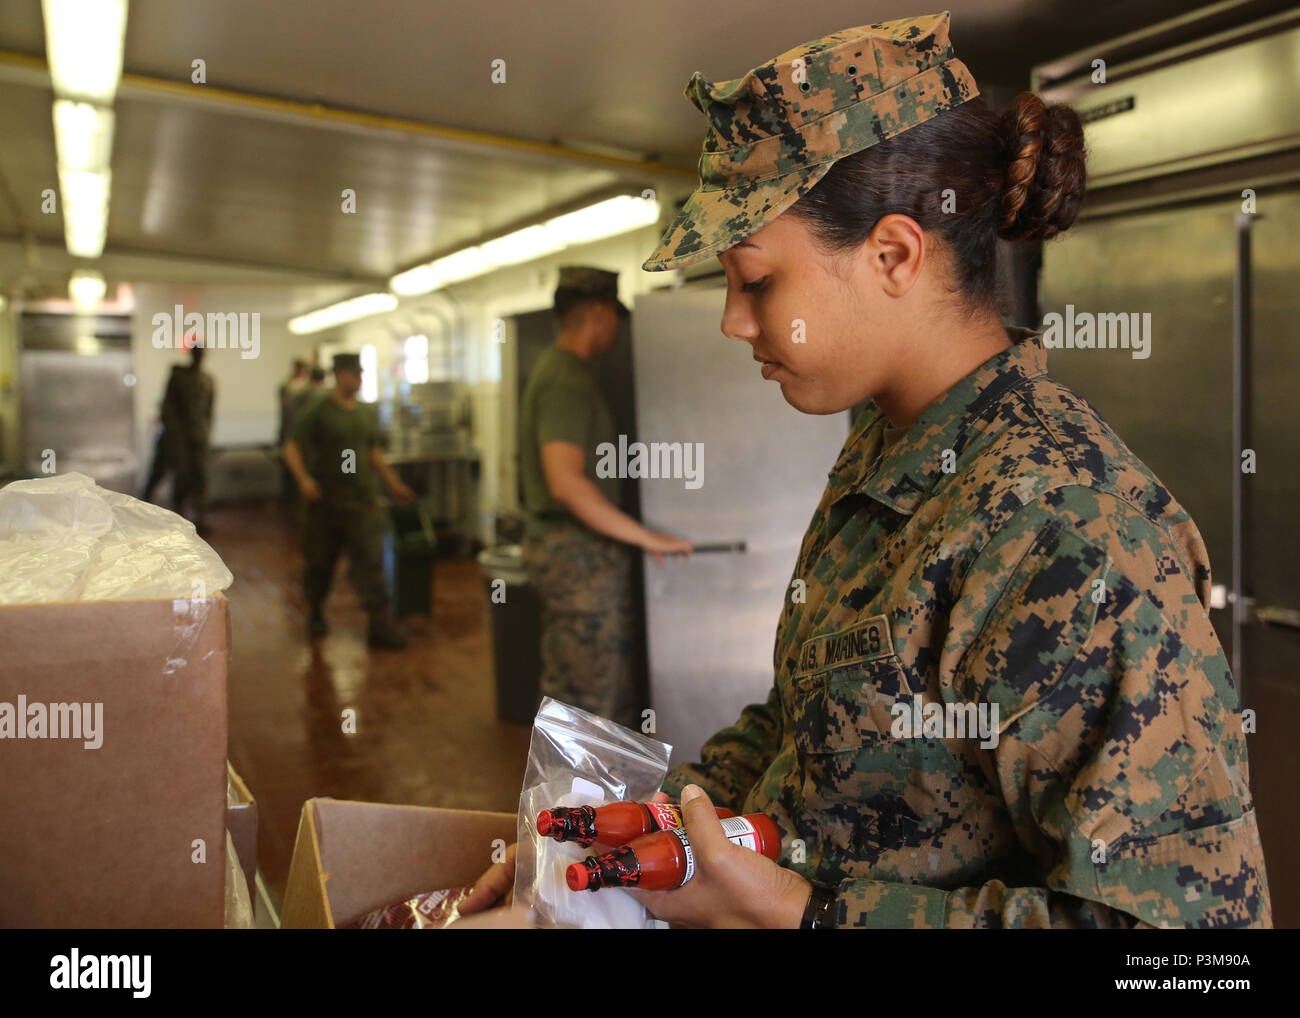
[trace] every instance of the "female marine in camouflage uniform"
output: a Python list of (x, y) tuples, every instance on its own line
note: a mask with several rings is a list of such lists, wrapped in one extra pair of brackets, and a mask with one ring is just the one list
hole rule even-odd
[[(995, 308), (996, 240), (1045, 240), (1071, 225), (1085, 193), (1082, 128), (1072, 111), (1023, 93), (1001, 118), (990, 112), (949, 44), (947, 14), (852, 28), (790, 51), (737, 80), (714, 84), (696, 74), (686, 93), (710, 121), (695, 191), (644, 268), (670, 270), (718, 255), (729, 283), (721, 332), (748, 344), (789, 403), (805, 413), (836, 413), (864, 403), (804, 539), (788, 600), (777, 631), (773, 690), (668, 777), (664, 790), (683, 796), (698, 871), (683, 889), (643, 895), (654, 914), (693, 925), (831, 926), (1268, 926), (1272, 920), (1235, 686), (1206, 610), (1211, 579), (1204, 545), (1191, 518), (1085, 400), (1050, 379), (1040, 336), (1005, 331)], [(776, 819), (785, 838), (781, 865), (727, 842), (708, 801), (741, 812), (765, 812)]]

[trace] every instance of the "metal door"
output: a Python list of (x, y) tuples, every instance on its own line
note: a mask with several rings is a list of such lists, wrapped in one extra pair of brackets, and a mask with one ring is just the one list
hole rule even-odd
[(135, 450), (131, 364), (130, 350), (112, 348), (86, 354), (54, 349), (24, 349), (20, 355), (24, 468), (28, 475), (40, 475), (52, 452), (54, 473), (77, 471), (92, 477), (101, 487), (133, 494), (137, 484), (138, 463)]
[(638, 297), (633, 316), (637, 416), (641, 441), (700, 443), (704, 449), (702, 486), (691, 490), (678, 478), (643, 479), (639, 482), (644, 519), (650, 528), (679, 534), (697, 542), (744, 540), (747, 551), (739, 554), (700, 554), (687, 561), (671, 560), (661, 567), (648, 560), (645, 566), (646, 615), (649, 644), (651, 706), (656, 710), (657, 735), (674, 745), (673, 762), (696, 759), (702, 741), (733, 722), (747, 703), (764, 701), (773, 683), (773, 639), (803, 535), (848, 431), (848, 414), (810, 417), (786, 405), (776, 385), (763, 382), (748, 345), (724, 338), (719, 331), (725, 291), (712, 288), (698, 291), (661, 291)]
[[(1260, 192), (1256, 213), (1247, 223), (1250, 245), (1238, 245), (1240, 197), (1081, 222), (1063, 239), (1045, 246), (1040, 292), (1041, 311), (1136, 312), (1151, 313), (1151, 356), (1136, 361), (1127, 350), (1052, 350), (1049, 373), (1091, 401), (1131, 449), (1153, 470), (1194, 518), (1208, 547), (1215, 585), (1223, 585), (1228, 604), (1210, 613), (1226, 652), (1233, 658), (1242, 709), (1254, 712), (1255, 733), (1248, 736), (1252, 783), (1265, 849), (1277, 926), (1300, 924), (1299, 828), (1291, 788), (1295, 757), (1291, 733), (1300, 725), (1300, 631), (1294, 628), (1300, 603), (1300, 546), (1295, 537), (1300, 497), (1300, 461), (1295, 442), (1300, 420), (1295, 393), (1300, 389), (1300, 249), (1294, 240), (1300, 224), (1300, 191)], [(1234, 294), (1247, 281), (1251, 355), (1241, 394), (1234, 400)], [(1235, 655), (1232, 622), (1234, 561), (1240, 561), (1246, 620)], [(1256, 457), (1256, 473), (1243, 475), (1234, 431), (1235, 408)], [(1246, 495), (1237, 546), (1234, 550), (1233, 486), (1239, 477)]]

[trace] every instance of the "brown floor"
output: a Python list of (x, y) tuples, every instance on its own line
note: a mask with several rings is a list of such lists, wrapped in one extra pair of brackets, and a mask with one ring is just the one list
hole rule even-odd
[[(257, 800), (259, 815), (259, 864), (274, 904), (280, 907), (303, 801), (315, 797), (515, 812), (527, 755), (529, 728), (496, 721), (486, 597), (476, 562), (471, 559), (436, 560), (433, 618), (409, 616), (402, 621), (412, 640), (402, 652), (369, 651), (364, 642), (365, 618), (341, 563), (327, 609), (332, 633), (312, 646), (306, 638), (296, 531), (288, 516), (273, 506), (230, 506), (211, 510), (207, 538), (236, 577), (227, 593), (231, 608), (231, 653), (229, 669), (229, 757)], [(356, 711), (356, 734), (343, 734), (342, 713), (346, 707)]]

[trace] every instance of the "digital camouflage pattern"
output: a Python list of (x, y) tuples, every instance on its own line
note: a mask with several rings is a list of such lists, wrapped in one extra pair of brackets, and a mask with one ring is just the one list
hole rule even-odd
[[(783, 863), (813, 881), (837, 884), (840, 927), (1268, 927), (1271, 910), (1235, 685), (1208, 615), (1210, 572), (1204, 545), (1192, 519), (1086, 401), (1050, 379), (1040, 335), (1018, 332), (1016, 345), (990, 359), (928, 408), (884, 456), (878, 455), (887, 418), (870, 402), (854, 425), (802, 544), (794, 578), (806, 582), (806, 597), (788, 596), (776, 639), (774, 689), (701, 749), (701, 762), (676, 768), (664, 784), (671, 795), (695, 781), (722, 807), (770, 814), (783, 829)], [(997, 746), (982, 749), (977, 738), (897, 738), (890, 708), (916, 699), (945, 704), (991, 704), (999, 709)], [(793, 840), (802, 839), (806, 857), (798, 862)]]
[(553, 522), (531, 528), (524, 542), (525, 564), (542, 605), (540, 693), (635, 729), (641, 724), (640, 706), (636, 701), (631, 576), (631, 547), (597, 534), (578, 523)]
[(894, 136), (980, 94), (974, 80), (949, 43), (949, 14), (945, 12), (846, 29), (794, 48), (736, 79), (715, 84), (696, 71), (685, 89), (686, 96), (710, 121), (699, 163), (700, 186), (686, 202), (643, 267), (649, 271), (684, 267), (715, 255), (758, 231), (812, 189), (836, 160)]

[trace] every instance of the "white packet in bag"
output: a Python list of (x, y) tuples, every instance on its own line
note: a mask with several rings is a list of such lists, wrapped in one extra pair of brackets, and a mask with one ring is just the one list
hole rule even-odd
[(596, 893), (571, 891), (565, 880), (565, 868), (591, 853), (576, 845), (557, 842), (536, 833), (536, 817), (542, 810), (555, 806), (597, 805), (618, 800), (647, 801), (658, 791), (667, 772), (671, 746), (632, 731), (606, 719), (548, 697), (543, 699), (535, 720), (520, 803), (514, 900), (531, 910), (530, 920), (537, 926), (555, 928), (615, 929), (660, 927), (631, 895), (619, 889), (604, 889)]

